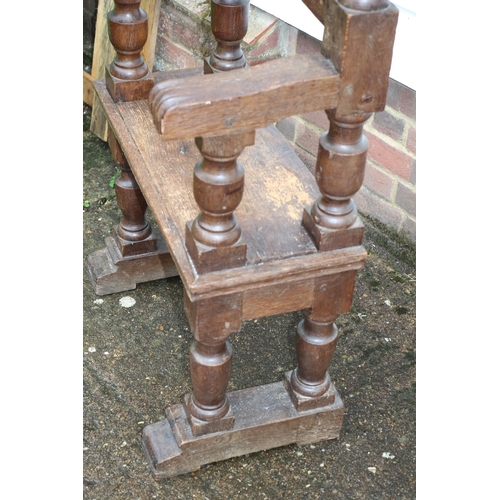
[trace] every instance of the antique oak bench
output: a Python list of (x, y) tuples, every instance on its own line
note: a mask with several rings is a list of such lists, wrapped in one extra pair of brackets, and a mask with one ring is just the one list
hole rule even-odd
[[(287, 57), (249, 67), (240, 46), (248, 25), (249, 0), (211, 0), (211, 25), (218, 47), (204, 63), (204, 68), (151, 73), (140, 53), (147, 36), (147, 17), (137, 0), (115, 0), (115, 9), (108, 14), (110, 39), (117, 53), (103, 80), (95, 82), (96, 98), (105, 111), (110, 127), (109, 146), (122, 171), (116, 183), (117, 198), (124, 217), (106, 241), (106, 247), (88, 257), (89, 269), (96, 293), (103, 294), (135, 288), (137, 283), (179, 274), (184, 286), (185, 310), (194, 339), (189, 358), (193, 391), (180, 403), (166, 409), (166, 419), (144, 427), (143, 448), (155, 478), (160, 479), (196, 470), (203, 464), (292, 443), (304, 444), (339, 437), (345, 407), (327, 372), (338, 340), (336, 317), (350, 310), (357, 271), (362, 267), (367, 254), (362, 245), (363, 226), (352, 198), (362, 185), (368, 144), (362, 127), (372, 113), (384, 110), (398, 10), (386, 0), (303, 0), (325, 27), (321, 54)], [(239, 331), (245, 321), (292, 311), (304, 311), (296, 336), (297, 367), (274, 383), (226, 393), (233, 359), (229, 336)], [(320, 138), (314, 178), (273, 124), (279, 119), (316, 110), (325, 110), (331, 126)], [(160, 231), (155, 234), (145, 216), (148, 205)]]

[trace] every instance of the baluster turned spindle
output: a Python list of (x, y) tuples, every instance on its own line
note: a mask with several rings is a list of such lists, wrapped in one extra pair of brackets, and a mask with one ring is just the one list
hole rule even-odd
[(205, 59), (204, 69), (205, 73), (225, 71), (241, 68), (247, 66), (246, 58), (241, 48), (241, 43), (248, 29), (249, 7), (250, 0), (212, 0), (211, 5), (212, 32), (217, 42), (217, 46), (211, 56)]
[[(385, 104), (393, 39), (397, 20), (397, 10), (386, 0), (339, 0), (326, 3), (324, 8), (325, 26), (322, 53), (334, 63), (341, 76), (338, 108), (325, 111), (330, 122), (329, 129), (320, 138), (316, 167), (316, 179), (321, 195), (312, 206), (304, 210), (302, 222), (320, 252), (361, 245), (364, 227), (358, 216), (357, 208), (352, 198), (362, 186), (369, 141), (363, 133), (363, 126), (374, 111), (382, 111)], [(328, 369), (337, 341), (337, 328), (334, 322), (339, 315), (350, 310), (357, 271), (346, 271), (335, 275), (324, 282), (317, 280), (311, 309), (304, 311), (304, 320), (299, 324), (296, 342), (298, 365), (294, 371), (286, 374), (285, 381), (292, 400), (299, 411), (330, 404), (334, 399)], [(372, 44), (368, 50), (359, 44), (366, 44), (366, 33), (370, 33)]]
[(223, 341), (216, 344), (211, 344), (197, 341), (192, 344), (190, 351), (190, 369), (194, 392), (185, 398), (187, 413), (193, 435), (200, 435), (231, 429), (234, 425), (234, 420), (226, 393), (232, 366), (232, 349), (229, 342)]
[[(298, 361), (298, 365), (291, 375), (291, 386), (295, 393), (303, 396), (303, 401), (309, 402), (326, 394), (331, 389), (331, 380), (327, 370), (330, 364), (336, 346), (338, 331), (336, 325), (330, 321), (325, 322), (315, 321), (310, 318), (309, 314), (306, 314), (304, 319), (298, 325), (296, 340), (296, 350)], [(330, 391), (328, 398), (321, 401), (321, 406), (334, 402), (334, 394)], [(308, 407), (296, 402), (301, 400), (295, 396), (295, 403), (301, 410), (314, 408), (317, 404)]]
[[(141, 0), (115, 0), (115, 8), (108, 13), (108, 24), (110, 40), (117, 53), (113, 61), (106, 69), (106, 86), (114, 101), (132, 101), (146, 98), (154, 82), (141, 52), (147, 40), (148, 32), (148, 15), (140, 7)], [(123, 215), (121, 222), (116, 228), (117, 242), (123, 257), (134, 256), (157, 250), (157, 240), (152, 236), (152, 229), (145, 216), (147, 208), (146, 202), (133, 173), (112, 131), (110, 131), (108, 142), (114, 158), (121, 169), (121, 174), (115, 182), (115, 190), (118, 203)]]
[[(326, 111), (330, 124), (329, 130), (320, 139), (316, 168), (316, 177), (321, 196), (310, 209), (304, 211), (303, 224), (311, 236), (318, 249), (324, 251), (360, 245), (363, 237), (363, 225), (358, 216), (356, 206), (352, 198), (362, 185), (368, 148), (368, 140), (363, 134), (363, 125), (373, 113), (384, 109), (387, 92), (394, 36), (397, 22), (398, 10), (387, 0), (339, 0), (325, 3), (324, 16), (325, 33), (322, 46), (322, 54), (332, 61), (340, 74), (339, 104), (336, 109)], [(370, 33), (371, 45), (366, 48), (366, 33)]]
[(108, 141), (114, 160), (119, 166), (121, 170), (120, 176), (115, 181), (115, 189), (117, 201), (123, 215), (122, 219), (115, 229), (117, 238), (115, 238), (123, 257), (139, 255), (145, 253), (157, 251), (157, 241), (155, 237), (152, 237), (152, 229), (145, 216), (147, 208), (147, 204), (133, 173), (112, 131), (110, 131)]
[(243, 197), (244, 177), (243, 167), (236, 160), (246, 145), (253, 145), (255, 132), (233, 134), (228, 136), (196, 138), (196, 144), (204, 158), (195, 166), (193, 186), (195, 199), (201, 211), (197, 218), (186, 227), (186, 244), (199, 272), (206, 272), (244, 265), (246, 260), (246, 245), (241, 238), (241, 229), (234, 212)]
[(356, 271), (346, 271), (327, 278), (317, 278), (315, 285), (311, 309), (303, 311), (304, 319), (299, 323), (296, 338), (297, 367), (293, 371), (285, 373), (285, 385), (296, 408), (300, 411), (308, 410), (332, 404), (335, 399), (335, 393), (328, 370), (336, 348), (338, 336), (338, 329), (334, 322), (340, 314), (349, 312), (354, 290)]
[(108, 90), (114, 101), (128, 101), (146, 99), (154, 83), (153, 79), (141, 52), (147, 40), (148, 34), (148, 15), (140, 7), (141, 0), (115, 0), (115, 8), (108, 13), (109, 38), (116, 51), (116, 56), (110, 65), (106, 69), (106, 82)]
[[(244, 265), (246, 260), (246, 245), (241, 238), (241, 229), (234, 213), (242, 198), (244, 186), (244, 169), (236, 160), (246, 146), (254, 145), (255, 131), (220, 136), (196, 138), (196, 144), (204, 159), (195, 166), (193, 187), (195, 199), (201, 211), (197, 218), (188, 225), (186, 233), (186, 245), (199, 272), (206, 272)], [(205, 60), (205, 73), (227, 71), (246, 67), (246, 60), (240, 46), (242, 40), (246, 33), (248, 26), (249, 0), (212, 0), (211, 7), (212, 30), (217, 42), (217, 46), (213, 54)]]
[(371, 115), (367, 113), (336, 119), (334, 110), (327, 110), (326, 113), (330, 122), (329, 130), (320, 137), (316, 166), (316, 179), (321, 195), (311, 208), (305, 211), (303, 221), (304, 225), (311, 235), (319, 250), (331, 250), (361, 244), (363, 233), (363, 226), (359, 220), (356, 205), (352, 198), (360, 188), (363, 182), (368, 146), (368, 141), (363, 132), (363, 125)]
[[(193, 185), (195, 199), (200, 209), (200, 215), (186, 227), (186, 245), (198, 272), (202, 273), (245, 265), (247, 248), (241, 236), (241, 229), (234, 212), (242, 200), (244, 184), (244, 170), (237, 160), (244, 148), (254, 143), (255, 131), (220, 136), (196, 138), (196, 145), (204, 158), (195, 167)], [(193, 391), (186, 399), (186, 410), (193, 434), (200, 435), (233, 428), (234, 420), (226, 394), (232, 366), (232, 350), (227, 338), (241, 328), (241, 304), (238, 298), (230, 297), (224, 298), (220, 304), (209, 301), (205, 305), (194, 304), (185, 295), (185, 305), (195, 339), (190, 354), (190, 368)], [(225, 71), (246, 67), (246, 61), (240, 46), (248, 26), (249, 0), (212, 0), (211, 8), (212, 30), (217, 42), (217, 47), (213, 55), (205, 60), (205, 73)], [(208, 327), (198, 319), (217, 310), (216, 318)]]

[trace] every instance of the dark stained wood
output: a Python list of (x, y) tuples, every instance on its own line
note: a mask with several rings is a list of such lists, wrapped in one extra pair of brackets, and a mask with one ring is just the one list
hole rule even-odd
[(195, 436), (231, 429), (234, 425), (234, 417), (226, 395), (226, 391), (231, 372), (232, 360), (232, 349), (227, 339), (231, 333), (237, 333), (241, 327), (242, 294), (227, 295), (206, 300), (193, 302), (185, 292), (184, 300), (186, 313), (191, 329), (196, 341), (191, 347), (190, 354), (190, 368), (193, 392), (185, 397), (185, 411), (191, 426), (192, 431)]
[[(244, 180), (244, 169), (237, 159), (245, 147), (254, 145), (255, 131), (250, 131), (207, 137), (196, 137), (196, 144), (203, 157), (194, 169), (193, 192), (201, 211), (196, 219), (186, 225), (186, 246), (198, 272), (203, 273), (245, 265), (247, 246), (241, 236), (241, 229), (234, 212), (240, 203), (243, 196)], [(248, 29), (249, 0), (212, 0), (211, 5), (212, 32), (217, 41), (216, 49), (209, 58), (205, 58), (204, 73), (208, 74), (238, 69), (248, 66), (240, 44)]]
[(115, 49), (116, 55), (108, 69), (110, 75), (120, 80), (139, 80), (145, 77), (149, 74), (149, 69), (144, 59), (141, 54), (142, 49), (146, 43), (148, 32), (148, 17), (145, 11), (140, 8), (141, 0), (114, 0), (115, 6), (113, 10), (108, 13), (108, 22), (109, 36), (111, 43)]
[(154, 86), (149, 97), (151, 109), (157, 128), (165, 140), (227, 134), (265, 127), (285, 117), (320, 109), (336, 108), (338, 101), (339, 76), (332, 63), (319, 54), (289, 57), (266, 62), (252, 67), (189, 78), (181, 83), (172, 80)]
[[(124, 216), (120, 224), (113, 228), (113, 232), (105, 241), (105, 247), (89, 255), (87, 259), (87, 265), (93, 287), (96, 294), (103, 295), (135, 289), (137, 284), (178, 275), (178, 271), (161, 234), (157, 233), (152, 233), (141, 241), (121, 237), (127, 232), (123, 225), (128, 226), (126, 221), (132, 213), (132, 219), (142, 221), (144, 204), (142, 193), (138, 188), (132, 169), (128, 170), (129, 163), (112, 129), (108, 133), (108, 138), (111, 151), (115, 160), (122, 170), (126, 168), (123, 190), (118, 185), (117, 194)], [(154, 81), (159, 82), (174, 78), (184, 78), (202, 73), (198, 68), (153, 73)], [(97, 84), (103, 87), (108, 99), (112, 99), (105, 89), (105, 85), (102, 80)], [(102, 105), (106, 124), (109, 109)], [(101, 106), (101, 100), (98, 95), (94, 104)], [(143, 227), (141, 222), (138, 227)]]
[(324, 269), (361, 266), (367, 254), (361, 246), (320, 256), (301, 223), (303, 207), (312, 204), (320, 193), (313, 177), (274, 126), (256, 131), (255, 146), (245, 149), (239, 159), (245, 170), (245, 194), (236, 212), (247, 244), (247, 266), (237, 270), (220, 271), (199, 276), (192, 268), (184, 243), (185, 224), (197, 216), (198, 208), (191, 189), (193, 166), (202, 158), (193, 140), (185, 140), (164, 142), (156, 131), (145, 101), (113, 103), (102, 83), (96, 82), (96, 94), (105, 104), (110, 122), (130, 165), (134, 165), (135, 176), (157, 222), (161, 227), (187, 290), (192, 297), (207, 297), (260, 286), (267, 286), (285, 280), (302, 279), (306, 276), (324, 273)]
[[(245, 170), (245, 195), (236, 211), (247, 245), (247, 264), (254, 264), (317, 251), (301, 224), (302, 207), (312, 203), (319, 194), (314, 179), (288, 144), (283, 139), (274, 126), (256, 132), (255, 146), (244, 150), (239, 159)], [(203, 159), (193, 140), (187, 140), (163, 142), (155, 128), (145, 100), (114, 104), (100, 82), (96, 85), (96, 94), (103, 100), (112, 126), (130, 165), (134, 165), (135, 176), (158, 224), (162, 226), (175, 259), (185, 281), (192, 284), (194, 278), (184, 244), (185, 223), (197, 217), (198, 208), (191, 189), (194, 164)], [(265, 229), (274, 234), (276, 238), (268, 238)]]
[[(105, 77), (106, 68), (112, 61), (115, 55), (115, 50), (109, 39), (108, 32), (107, 14), (113, 9), (114, 4), (113, 0), (99, 0), (97, 14), (95, 36), (93, 48), (93, 60), (91, 74), (92, 81), (100, 79)], [(148, 15), (148, 39), (142, 51), (149, 68), (153, 67), (155, 49), (160, 13), (160, 5), (163, 0), (142, 0), (141, 7)], [(107, 138), (108, 129), (104, 110), (102, 109), (98, 100), (88, 104), (93, 105), (90, 130), (105, 142)], [(94, 90), (91, 84), (89, 89), (85, 83), (88, 80), (84, 71), (84, 103), (89, 100), (93, 101)], [(86, 94), (88, 97), (86, 101)]]
[(399, 10), (386, 0), (325, 0), (325, 16), (324, 20), (325, 30), (322, 47), (322, 52), (325, 57), (331, 59), (341, 76), (338, 106), (336, 106), (336, 116), (338, 117), (382, 111), (385, 106), (396, 26)]
[(334, 110), (330, 110), (326, 112), (330, 122), (329, 131), (321, 135), (316, 166), (316, 178), (322, 196), (309, 208), (304, 211), (303, 223), (319, 250), (329, 250), (361, 244), (363, 233), (363, 225), (359, 219), (357, 209), (352, 197), (360, 188), (363, 182), (368, 145), (368, 140), (363, 133), (363, 125), (370, 115), (352, 115), (350, 119), (344, 118), (340, 121), (336, 119)]
[(156, 251), (157, 247), (156, 239), (151, 237), (152, 231), (151, 227), (145, 216), (147, 208), (147, 204), (122, 151), (112, 131), (111, 131), (108, 138), (108, 142), (115, 161), (119, 166), (121, 170), (120, 176), (115, 180), (115, 189), (118, 204), (123, 214), (123, 218), (117, 227), (116, 233), (117, 241), (123, 256), (137, 255)]
[(225, 341), (230, 334), (238, 332), (241, 328), (242, 316), (243, 297), (241, 293), (237, 293), (229, 295), (215, 296), (208, 299), (196, 300), (191, 300), (186, 290), (185, 291), (184, 302), (186, 315), (189, 322), (192, 333), (196, 340), (207, 343), (220, 343)]
[(186, 245), (198, 272), (201, 273), (246, 265), (246, 244), (241, 236), (241, 227), (234, 213), (243, 198), (244, 176), (244, 169), (237, 159), (245, 147), (253, 145), (256, 134), (252, 131), (224, 136), (210, 137), (198, 137), (195, 142), (203, 157), (194, 170), (193, 195), (201, 211), (194, 221), (188, 223), (186, 229)]
[(193, 393), (186, 397), (186, 410), (193, 434), (196, 436), (231, 429), (234, 425), (234, 417), (230, 411), (230, 405), (226, 395), (226, 391), (231, 372), (232, 362), (232, 351), (230, 343), (226, 341), (215, 344), (198, 341), (192, 344), (190, 351), (190, 370), (193, 388)]
[(330, 321), (322, 322), (312, 320), (310, 315), (306, 314), (304, 319), (299, 323), (296, 338), (296, 350), (298, 362), (297, 368), (293, 370), (290, 382), (290, 388), (302, 399), (292, 397), (298, 410), (304, 410), (332, 404), (334, 395), (328, 390), (332, 387), (328, 370), (337, 343), (338, 331), (334, 323)]
[(249, 8), (250, 0), (213, 0), (211, 3), (211, 24), (212, 32), (217, 42), (216, 48), (212, 54), (204, 60), (204, 70), (205, 74), (232, 70), (242, 68), (247, 66), (246, 58), (241, 48), (241, 43), (248, 29)]
[(106, 81), (108, 90), (115, 101), (126, 101), (146, 98), (154, 84), (154, 80), (144, 59), (141, 52), (148, 38), (148, 15), (140, 7), (141, 0), (115, 0), (115, 8), (108, 15), (109, 38), (116, 51), (116, 56), (110, 65), (106, 67)]
[(289, 379), (285, 379), (285, 384), (295, 406), (300, 411), (321, 407), (332, 403), (334, 396), (331, 389), (331, 381), (327, 370), (331, 362), (336, 347), (338, 336), (338, 330), (334, 322), (340, 314), (348, 312), (351, 306), (356, 276), (356, 270), (351, 270), (315, 279), (311, 308), (304, 310), (304, 319), (299, 323), (296, 338), (296, 349), (298, 361), (298, 366), (291, 374)]
[[(118, 102), (102, 80), (94, 83), (97, 99), (104, 109), (116, 141), (116, 160), (131, 168), (125, 175), (122, 199), (145, 199), (159, 226), (184, 285), (184, 309), (195, 339), (189, 355), (193, 390), (182, 403), (166, 409), (167, 419), (144, 428), (143, 447), (156, 479), (183, 474), (211, 462), (295, 442), (302, 444), (338, 437), (344, 412), (343, 404), (330, 378), (328, 370), (338, 341), (337, 316), (350, 311), (357, 273), (367, 256), (362, 245), (363, 227), (352, 198), (362, 185), (368, 144), (361, 128), (372, 113), (384, 107), (397, 12), (386, 0), (305, 0), (306, 5), (326, 24), (322, 54), (285, 58), (248, 68), (240, 47), (248, 22), (248, 0), (212, 0), (212, 28), (218, 45), (214, 55), (205, 62), (205, 75), (158, 78), (147, 99)], [(298, 324), (296, 340), (297, 368), (286, 373), (281, 381), (227, 394), (232, 365), (230, 335), (239, 331), (243, 321), (274, 314), (302, 310), (305, 318)], [(320, 139), (315, 177), (313, 177), (272, 123), (282, 118), (318, 109), (326, 110), (331, 127)], [(144, 203), (124, 203), (123, 235), (142, 232)], [(139, 20), (129, 23), (131, 38), (138, 39)], [(138, 0), (130, 0), (129, 8), (137, 13)]]
[(227, 393), (234, 417), (234, 427), (230, 430), (198, 436), (193, 435), (185, 410), (185, 406), (181, 404), (166, 409), (167, 419), (146, 426), (143, 431), (143, 448), (156, 480), (160, 480), (197, 470), (202, 465), (233, 457), (295, 443), (302, 445), (337, 438), (340, 433), (345, 409), (342, 400), (334, 388), (334, 404), (325, 407), (299, 413), (295, 408), (282, 382), (277, 382), (272, 384), (264, 385)]
[(87, 267), (95, 293), (99, 296), (136, 289), (137, 284), (179, 275), (179, 273), (161, 235), (153, 233), (152, 237), (156, 239), (157, 248), (155, 252), (143, 254), (136, 256), (124, 257), (118, 245), (116, 235), (116, 227), (113, 234), (105, 239), (105, 247), (90, 254), (87, 258)]

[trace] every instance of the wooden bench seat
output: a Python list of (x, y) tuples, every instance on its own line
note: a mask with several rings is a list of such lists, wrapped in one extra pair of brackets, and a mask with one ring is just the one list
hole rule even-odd
[[(362, 185), (368, 144), (362, 128), (372, 113), (384, 108), (398, 10), (386, 0), (308, 0), (304, 2), (326, 26), (321, 54), (290, 57), (248, 68), (240, 45), (248, 25), (249, 0), (211, 0), (211, 23), (218, 47), (205, 61), (203, 73), (196, 69), (151, 74), (140, 55), (148, 20), (139, 6), (141, 0), (115, 0), (116, 8), (109, 16), (110, 38), (118, 53), (104, 80), (94, 82), (95, 94), (109, 121), (111, 152), (123, 171), (116, 183), (118, 203), (125, 217), (106, 241), (107, 248), (89, 256), (89, 268), (97, 294), (134, 288), (137, 283), (179, 274), (184, 286), (184, 309), (195, 341), (190, 348), (189, 360), (193, 391), (178, 404), (166, 409), (166, 419), (143, 428), (143, 448), (155, 478), (161, 479), (193, 471), (207, 463), (295, 442), (303, 444), (339, 437), (345, 407), (327, 371), (339, 338), (335, 320), (351, 308), (357, 271), (368, 256), (362, 245), (363, 227), (352, 197)], [(229, 336), (240, 331), (244, 321), (294, 311), (304, 312), (296, 334), (297, 367), (285, 373), (280, 381), (226, 394), (233, 359)], [(284, 117), (324, 109), (331, 127), (320, 137), (315, 175), (311, 174), (273, 123)], [(144, 216), (148, 205), (162, 234), (155, 234)]]
[[(300, 306), (296, 307), (297, 299), (291, 303), (285, 300), (281, 306), (273, 302), (274, 314), (310, 307), (307, 298), (311, 296), (315, 276), (361, 268), (366, 255), (365, 249), (361, 246), (320, 253), (302, 224), (303, 210), (317, 199), (320, 193), (314, 178), (282, 135), (273, 125), (257, 131), (255, 145), (246, 149), (238, 159), (245, 169), (245, 192), (241, 203), (236, 211), (247, 246), (246, 266), (198, 275), (186, 249), (184, 236), (186, 223), (197, 216), (199, 209), (193, 197), (192, 182), (194, 165), (202, 158), (193, 140), (163, 141), (153, 125), (147, 100), (113, 103), (103, 80), (94, 84), (96, 91), (103, 104), (110, 126), (118, 140), (130, 164), (134, 165), (134, 174), (167, 244), (188, 293), (193, 298), (207, 297), (245, 289), (245, 296), (259, 295), (258, 303), (263, 301), (263, 285), (280, 289), (293, 283), (300, 288), (290, 293), (300, 296)], [(253, 311), (253, 316), (244, 315), (245, 320), (267, 315), (269, 305), (266, 301), (261, 311), (251, 302), (244, 305), (244, 311)], [(158, 79), (165, 79), (167, 75), (161, 74)]]

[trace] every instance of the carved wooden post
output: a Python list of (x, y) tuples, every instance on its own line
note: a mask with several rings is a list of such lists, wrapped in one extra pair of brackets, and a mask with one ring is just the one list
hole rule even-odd
[[(178, 274), (164, 242), (159, 235), (155, 234), (145, 216), (147, 204), (133, 173), (111, 127), (108, 133), (108, 141), (114, 160), (120, 167), (121, 173), (115, 184), (117, 201), (123, 215), (121, 222), (116, 226), (112, 235), (106, 239), (106, 247), (91, 254), (88, 259), (88, 267), (95, 292), (101, 295), (134, 289), (138, 283), (173, 276)], [(155, 82), (141, 53), (148, 37), (148, 16), (140, 7), (141, 0), (115, 0), (115, 8), (108, 13), (108, 24), (110, 41), (116, 51), (116, 56), (111, 64), (106, 67), (106, 87), (113, 101), (120, 102), (146, 99)]]
[(315, 202), (311, 208), (304, 211), (303, 223), (319, 250), (331, 250), (361, 244), (363, 235), (363, 226), (358, 217), (357, 209), (352, 197), (360, 188), (363, 182), (366, 158), (368, 149), (368, 140), (363, 134), (363, 125), (370, 115), (364, 114), (336, 120), (334, 110), (328, 110), (327, 115), (330, 121), (329, 131), (321, 135), (316, 166), (316, 180), (322, 196)]
[(246, 59), (240, 45), (246, 33), (248, 28), (249, 6), (250, 0), (211, 0), (211, 9), (212, 32), (217, 41), (217, 46), (213, 54), (209, 57), (205, 59), (204, 65), (205, 73), (209, 73), (236, 69), (244, 67), (247, 65)]
[(141, 191), (137, 183), (134, 175), (112, 131), (109, 132), (109, 145), (115, 161), (120, 167), (121, 173), (119, 177), (115, 182), (115, 189), (118, 204), (123, 214), (123, 218), (116, 228), (116, 239), (121, 252), (124, 257), (157, 251), (157, 242), (156, 238), (151, 237), (152, 231), (151, 227), (145, 216), (147, 208), (147, 204)]
[[(244, 170), (237, 160), (244, 148), (254, 143), (255, 135), (253, 131), (222, 136), (198, 137), (195, 142), (203, 158), (195, 167), (193, 184), (194, 196), (201, 211), (195, 220), (186, 225), (186, 246), (198, 272), (201, 273), (241, 266), (246, 262), (246, 244), (241, 237), (241, 229), (234, 213), (242, 198), (244, 185)], [(234, 419), (226, 394), (232, 366), (232, 349), (227, 339), (230, 333), (239, 331), (241, 324), (241, 296), (192, 303), (186, 293), (185, 306), (192, 331), (196, 339), (190, 350), (190, 370), (194, 393), (185, 397), (185, 409), (194, 436), (231, 429), (234, 425)], [(212, 31), (217, 40), (217, 47), (213, 55), (205, 60), (205, 73), (228, 71), (246, 66), (246, 61), (240, 46), (248, 26), (249, 0), (211, 0)], [(198, 323), (202, 318), (205, 322), (208, 316), (209, 322), (202, 326)]]
[(108, 15), (108, 23), (110, 40), (116, 51), (116, 56), (112, 63), (106, 68), (106, 82), (108, 90), (114, 101), (127, 101), (145, 99), (153, 86), (154, 82), (147, 65), (140, 52), (146, 43), (148, 34), (148, 16), (140, 7), (141, 0), (115, 0), (115, 8)]
[(226, 391), (231, 372), (232, 360), (232, 349), (227, 339), (231, 333), (235, 333), (241, 328), (242, 308), (243, 303), (241, 294), (219, 297), (212, 299), (193, 302), (185, 291), (184, 301), (186, 314), (190, 324), (191, 330), (196, 340), (191, 347), (190, 354), (190, 368), (193, 387), (193, 394), (185, 396), (185, 409), (193, 434), (196, 436), (229, 429), (234, 426), (234, 418), (226, 395)]
[[(186, 232), (186, 244), (197, 269), (201, 273), (244, 265), (246, 260), (246, 245), (241, 239), (241, 230), (234, 213), (243, 196), (244, 178), (244, 169), (236, 160), (245, 147), (254, 144), (255, 131), (222, 136), (206, 137), (198, 137), (195, 142), (204, 159), (196, 165), (194, 175), (194, 196), (201, 210), (200, 214), (193, 222), (189, 223)], [(249, 0), (211, 0), (212, 31), (217, 41), (217, 46), (213, 54), (205, 60), (205, 73), (228, 71), (246, 66), (246, 60), (240, 46), (248, 28)]]
[[(321, 53), (334, 63), (341, 76), (338, 107), (326, 111), (330, 124), (329, 130), (321, 136), (316, 166), (316, 178), (321, 196), (311, 207), (304, 210), (302, 222), (320, 252), (361, 245), (364, 227), (358, 215), (352, 196), (362, 187), (369, 140), (363, 134), (363, 125), (373, 112), (382, 111), (385, 105), (398, 11), (388, 0), (331, 0), (325, 2), (324, 10), (325, 32)], [(336, 346), (338, 332), (334, 322), (338, 315), (350, 311), (357, 271), (345, 271), (326, 282), (317, 282), (312, 309), (305, 312), (305, 319), (299, 324), (296, 347), (299, 367), (285, 377), (288, 392), (297, 409), (303, 410), (331, 404), (334, 398), (327, 370)], [(367, 39), (372, 42), (366, 47)]]
[[(338, 108), (326, 111), (330, 124), (329, 131), (321, 136), (316, 167), (316, 179), (322, 196), (312, 207), (304, 211), (303, 223), (319, 250), (330, 250), (362, 244), (363, 226), (357, 215), (357, 210), (352, 197), (362, 186), (368, 145), (368, 141), (362, 130), (363, 125), (373, 112), (382, 111), (385, 105), (398, 11), (388, 0), (331, 0), (324, 3), (324, 19), (325, 31), (322, 49), (323, 56), (331, 59), (341, 76)], [(367, 39), (371, 40), (370, 46), (366, 47)]]
[(349, 312), (353, 296), (356, 274), (356, 270), (342, 272), (326, 278), (318, 278), (315, 284), (312, 308), (304, 312), (304, 319), (299, 323), (296, 339), (296, 349), (298, 361), (298, 366), (293, 371), (285, 373), (285, 385), (296, 408), (300, 411), (308, 410), (332, 404), (335, 399), (335, 392), (328, 371), (337, 343), (338, 331), (334, 322), (340, 314)]
[[(116, 51), (116, 56), (113, 61), (106, 69), (106, 82), (107, 88), (114, 101), (132, 101), (146, 98), (154, 82), (141, 52), (147, 40), (148, 30), (148, 16), (140, 7), (141, 0), (115, 0), (115, 7), (108, 15), (109, 38)], [(118, 243), (123, 256), (138, 255), (142, 253), (152, 252), (157, 249), (156, 239), (150, 237), (152, 230), (145, 216), (147, 205), (134, 176), (113, 133), (110, 133), (109, 145), (115, 160), (121, 167), (121, 175), (115, 182), (117, 201), (124, 216), (117, 228)]]
[(325, 322), (314, 321), (310, 318), (310, 314), (306, 313), (305, 318), (299, 323), (296, 339), (296, 349), (298, 360), (298, 366), (290, 375), (288, 390), (297, 409), (302, 410), (311, 409), (333, 403), (335, 398), (328, 370), (336, 346), (338, 332), (335, 324), (331, 321)]
[(197, 138), (196, 143), (204, 158), (195, 166), (194, 177), (194, 196), (201, 210), (199, 216), (186, 227), (186, 245), (199, 273), (241, 266), (246, 263), (246, 245), (241, 238), (241, 229), (234, 213), (243, 196), (244, 178), (243, 168), (236, 160), (245, 147), (253, 144), (255, 133), (251, 132), (225, 136)]

